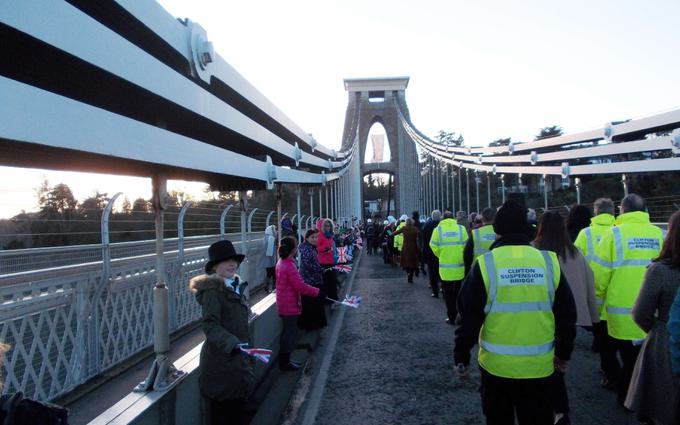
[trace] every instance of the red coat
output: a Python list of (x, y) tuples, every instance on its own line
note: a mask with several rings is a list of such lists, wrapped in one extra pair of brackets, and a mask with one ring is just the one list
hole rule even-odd
[(312, 297), (316, 297), (319, 293), (319, 289), (306, 284), (299, 273), (292, 258), (287, 258), (278, 260), (276, 267), (276, 304), (279, 315), (284, 316), (293, 316), (301, 314), (301, 295)]
[(317, 220), (317, 228), (319, 231), (318, 235), (317, 244), (318, 260), (321, 265), (327, 266), (331, 265), (335, 265), (334, 250), (334, 241), (332, 235), (330, 238), (325, 236), (323, 232), (323, 226), (326, 221), (331, 222), (331, 227), (333, 223), (329, 220)]

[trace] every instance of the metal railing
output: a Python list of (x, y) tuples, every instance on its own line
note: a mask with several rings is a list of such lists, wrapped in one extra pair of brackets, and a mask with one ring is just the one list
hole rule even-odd
[[(0, 251), (0, 340), (11, 346), (3, 365), (4, 393), (22, 390), (28, 397), (41, 400), (53, 400), (153, 344), (152, 293), (156, 277), (155, 240), (108, 243), (108, 218), (113, 202), (109, 203), (101, 218), (102, 243), (84, 245)], [(246, 212), (247, 220), (229, 220), (228, 214), (215, 214), (221, 223), (222, 232), (210, 235), (185, 236), (190, 224), (179, 221), (177, 237), (165, 239), (164, 247), (168, 287), (170, 292), (170, 330), (178, 330), (200, 319), (200, 307), (188, 289), (188, 280), (203, 272), (209, 244), (224, 238), (232, 240), (236, 249), (248, 255), (239, 272), (249, 283), (252, 292), (265, 282), (265, 270), (260, 265), (264, 255), (263, 231), (276, 217), (272, 212), (256, 208)], [(308, 216), (301, 216), (302, 232), (314, 222)], [(241, 216), (240, 206), (229, 207), (233, 216)], [(227, 230), (240, 230), (236, 232), (223, 233)], [(183, 220), (181, 212), (178, 219)]]

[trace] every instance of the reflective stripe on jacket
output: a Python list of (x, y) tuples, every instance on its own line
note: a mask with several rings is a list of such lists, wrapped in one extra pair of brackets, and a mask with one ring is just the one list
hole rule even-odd
[(432, 234), (429, 244), (434, 254), (439, 260), (439, 270), (440, 278), (444, 281), (449, 281), (462, 280), (465, 275), (463, 252), (468, 236), (467, 232), (462, 225), (457, 224), (456, 220), (450, 218), (442, 220)]
[[(397, 250), (401, 251), (403, 246), (403, 234), (399, 234), (394, 236), (393, 241), (393, 245)], [(397, 231), (405, 227), (405, 222), (401, 222), (394, 231)]]
[(612, 337), (623, 340), (641, 341), (646, 335), (632, 319), (632, 308), (638, 296), (647, 267), (653, 259), (658, 256), (663, 243), (662, 229), (650, 224), (648, 213), (637, 211), (620, 215), (617, 220), (617, 225), (606, 232), (595, 250), (595, 257), (591, 264), (594, 270), (597, 297), (603, 299), (608, 323), (608, 332)]
[(473, 258), (475, 259), (479, 256), (488, 252), (490, 247), (496, 239), (496, 235), (494, 231), (492, 225), (485, 225), (472, 231), (473, 243)]
[[(595, 259), (595, 251), (604, 234), (614, 226), (615, 222), (615, 218), (612, 214), (603, 213), (591, 218), (591, 226), (580, 231), (574, 243), (574, 244), (581, 252), (587, 260), (589, 265), (593, 268), (592, 263)], [(606, 320), (606, 313), (603, 307), (604, 303), (604, 299), (596, 297), (601, 320)]]
[(555, 321), (553, 313), (553, 304), (556, 290), (560, 280), (560, 269), (557, 257), (553, 252), (541, 251), (529, 246), (512, 245), (499, 247), (477, 258), (487, 293), (486, 315), (479, 339), (479, 365), (493, 375), (508, 378), (519, 379), (540, 378), (550, 376), (554, 371), (554, 353)]

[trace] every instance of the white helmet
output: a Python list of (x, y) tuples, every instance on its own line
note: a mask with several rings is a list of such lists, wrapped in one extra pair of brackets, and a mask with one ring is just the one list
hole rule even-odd
[(368, 218), (370, 219), (367, 219), (367, 223), (370, 224), (372, 223), (372, 219)]

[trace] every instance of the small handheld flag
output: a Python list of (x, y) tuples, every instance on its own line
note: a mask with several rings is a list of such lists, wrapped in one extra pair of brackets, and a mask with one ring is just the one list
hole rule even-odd
[(340, 264), (333, 267), (335, 268), (333, 269), (337, 270), (342, 273), (350, 273), (352, 270), (352, 266), (350, 265)]
[(252, 356), (256, 359), (261, 361), (265, 363), (269, 363), (272, 354), (272, 350), (265, 349), (259, 348), (248, 348), (248, 343), (243, 343), (239, 345), (240, 350), (247, 355)]
[(346, 295), (344, 300), (343, 300), (342, 304), (349, 306), (349, 307), (358, 308), (361, 302), (361, 297), (359, 296), (354, 295), (352, 296)]

